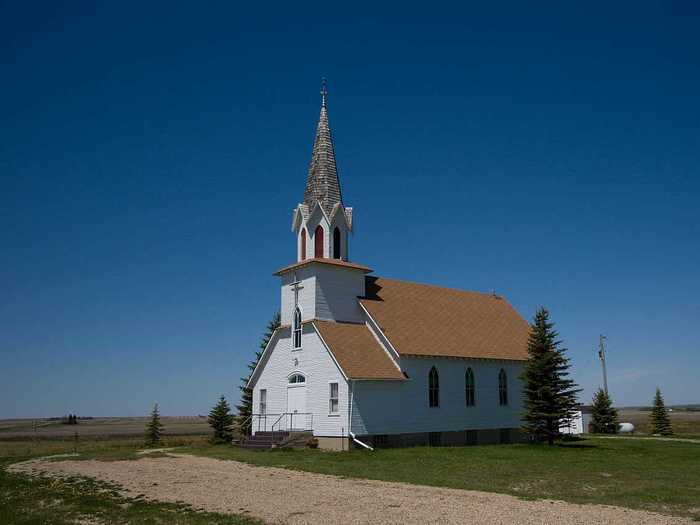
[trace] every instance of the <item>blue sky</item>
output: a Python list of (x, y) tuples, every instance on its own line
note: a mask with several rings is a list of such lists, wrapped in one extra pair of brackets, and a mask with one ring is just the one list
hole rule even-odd
[(191, 3), (0, 2), (0, 247), (0, 417), (63, 415), (143, 415), (156, 400), (169, 415), (205, 413), (221, 393), (233, 397), (267, 321), (279, 305), (279, 284), (272, 271), (294, 260), (291, 210), (302, 198), (319, 104), (320, 76), (329, 77), (329, 109), (344, 198), (355, 209), (356, 229), (351, 248), (352, 259), (372, 266), (378, 275), (502, 294), (529, 320), (539, 305), (548, 307), (572, 359), (574, 377), (585, 389), (585, 402), (602, 380), (595, 349), (599, 333), (608, 335), (610, 390), (617, 404), (648, 404), (658, 384), (670, 403), (700, 402), (700, 272), (700, 173), (700, 44), (697, 2), (642, 3), (442, 4), (275, 4)]

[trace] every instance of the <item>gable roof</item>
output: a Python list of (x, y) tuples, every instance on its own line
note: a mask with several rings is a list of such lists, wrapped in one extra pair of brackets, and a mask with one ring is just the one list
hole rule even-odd
[(329, 321), (314, 320), (313, 324), (340, 367), (348, 379), (395, 380), (402, 380), (406, 378), (394, 363), (367, 326), (363, 324), (333, 322)]
[(505, 299), (494, 295), (427, 285), (378, 277), (366, 277), (366, 296), (360, 299), (360, 303), (377, 324), (399, 355), (520, 360), (526, 360), (529, 325)]

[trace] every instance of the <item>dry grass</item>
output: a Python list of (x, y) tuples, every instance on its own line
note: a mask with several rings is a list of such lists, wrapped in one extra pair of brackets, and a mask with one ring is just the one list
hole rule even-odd
[[(96, 418), (88, 420), (80, 420), (78, 425), (66, 425), (57, 420), (41, 419), (34, 420), (28, 419), (0, 420), (0, 440), (35, 438), (39, 439), (72, 438), (76, 432), (83, 437), (127, 437), (143, 435), (144, 430), (148, 417), (115, 417), (113, 418)], [(184, 417), (161, 417), (167, 433), (180, 436), (208, 434), (211, 430), (205, 417), (191, 416)]]
[[(673, 410), (670, 414), (671, 421), (674, 432), (677, 437), (695, 437), (700, 438), (700, 411)], [(634, 409), (622, 409), (619, 414), (621, 422), (629, 422), (635, 425), (635, 433), (640, 434), (650, 434), (651, 430), (649, 421), (650, 411)]]
[[(96, 418), (92, 420), (81, 420), (78, 425), (64, 425), (59, 421), (37, 420), (36, 431), (33, 420), (0, 420), (0, 457), (12, 457), (71, 453), (75, 452), (95, 454), (113, 454), (129, 453), (143, 446), (143, 435), (147, 418)], [(205, 418), (194, 417), (163, 417), (165, 427), (164, 446), (201, 445), (212, 434)]]

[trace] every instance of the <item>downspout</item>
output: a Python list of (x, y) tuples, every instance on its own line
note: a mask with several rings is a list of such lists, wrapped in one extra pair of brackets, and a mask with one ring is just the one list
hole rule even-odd
[(354, 394), (353, 381), (348, 378), (348, 382), (350, 393), (350, 401), (349, 405), (348, 424), (348, 436), (352, 436), (352, 416), (353, 406)]
[(353, 441), (361, 446), (366, 449), (373, 451), (374, 449), (370, 446), (358, 439), (351, 429), (352, 423), (352, 413), (354, 397), (354, 393), (353, 382), (349, 379), (350, 395), (350, 406), (349, 410), (348, 431), (349, 437), (351, 437)]

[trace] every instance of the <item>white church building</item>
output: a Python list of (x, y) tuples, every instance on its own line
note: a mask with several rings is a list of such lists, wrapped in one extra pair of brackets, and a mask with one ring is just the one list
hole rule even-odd
[(448, 445), (508, 442), (520, 439), (521, 411), (521, 383), (519, 377), (527, 354), (528, 324), (504, 298), (496, 295), (403, 281), (373, 275), (369, 267), (349, 260), (349, 244), (353, 229), (353, 209), (343, 203), (330, 128), (324, 87), (320, 113), (303, 200), (292, 212), (292, 230), (296, 238), (296, 262), (274, 272), (281, 280), (281, 326), (274, 333), (247, 385), (253, 390), (252, 436), (279, 432), (304, 431), (313, 433), (322, 448), (345, 450), (360, 442), (371, 446)]

